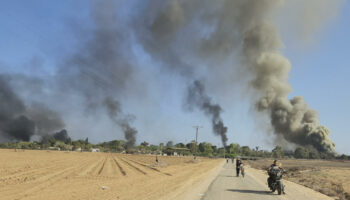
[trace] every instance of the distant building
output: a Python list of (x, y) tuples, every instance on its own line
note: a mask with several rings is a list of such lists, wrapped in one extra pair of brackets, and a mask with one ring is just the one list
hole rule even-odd
[(80, 148), (76, 148), (75, 151), (79, 151), (83, 150), (79, 147)]
[(100, 149), (98, 148), (91, 148), (90, 151), (93, 152), (100, 152)]
[(55, 150), (60, 151), (60, 148), (58, 147), (48, 147), (49, 150)]

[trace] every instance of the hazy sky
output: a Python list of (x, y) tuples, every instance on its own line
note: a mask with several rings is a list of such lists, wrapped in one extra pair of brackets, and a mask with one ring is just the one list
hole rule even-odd
[[(293, 87), (292, 96), (303, 96), (311, 107), (319, 112), (320, 121), (331, 130), (331, 138), (336, 144), (337, 152), (350, 154), (350, 133), (348, 127), (350, 116), (350, 94), (349, 90), (350, 82), (349, 54), (350, 50), (350, 2), (346, 1), (341, 7), (337, 15), (323, 27), (309, 38), (305, 39), (300, 39), (289, 31), (288, 22), (276, 20), (281, 24), (281, 33), (284, 44), (283, 53), (290, 59), (292, 66), (289, 81)], [(38, 0), (28, 1), (6, 0), (0, 2), (0, 73), (15, 74), (21, 73), (27, 75), (47, 79), (54, 77), (65, 59), (79, 49), (80, 38), (92, 24), (90, 10), (92, 5), (86, 1), (50, 1)], [(137, 74), (142, 74), (142, 80), (136, 80), (138, 87), (132, 87), (131, 92), (123, 93), (120, 98), (125, 113), (134, 114), (136, 118), (133, 124), (139, 132), (137, 142), (147, 141), (155, 144), (172, 140), (176, 142), (189, 142), (194, 139), (195, 134), (194, 125), (202, 125), (199, 136), (199, 141), (208, 141), (216, 145), (221, 145), (220, 138), (213, 135), (210, 122), (201, 112), (186, 112), (183, 108), (183, 100), (186, 88), (186, 82), (183, 77), (167, 73), (157, 68), (158, 63), (152, 60), (136, 42), (130, 42), (130, 49), (134, 56), (130, 58), (137, 68)], [(266, 130), (261, 127), (261, 121), (255, 118), (256, 114), (242, 88), (238, 88), (232, 80), (232, 85), (229, 84), (217, 89), (209, 84), (208, 91), (216, 102), (220, 103), (224, 110), (222, 117), (228, 128), (228, 143), (234, 142), (242, 145), (257, 146), (269, 149), (273, 146), (272, 141), (267, 137)], [(89, 141), (96, 142), (114, 139), (123, 139), (123, 135), (117, 126), (110, 121), (107, 115), (87, 116), (74, 96), (67, 97), (63, 94), (46, 95), (43, 99), (36, 99), (35, 89), (31, 88), (26, 91), (21, 90), (19, 95), (25, 99), (49, 102), (53, 102), (51, 98), (63, 98), (50, 107), (61, 113), (66, 124), (69, 134), (75, 139), (89, 137)], [(121, 19), (121, 24), (131, 16), (135, 16), (144, 4), (139, 1), (128, 1), (120, 0), (118, 4), (118, 15)], [(45, 94), (50, 94), (50, 85), (45, 85)], [(237, 77), (233, 75), (224, 77)]]

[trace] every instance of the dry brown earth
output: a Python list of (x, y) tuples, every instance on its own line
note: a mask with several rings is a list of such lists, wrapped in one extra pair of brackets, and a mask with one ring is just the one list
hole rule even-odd
[(63, 199), (67, 200), (71, 199), (77, 200), (81, 199), (88, 200), (102, 199), (106, 200), (129, 199), (167, 199), (174, 194), (178, 194), (185, 190), (187, 185), (188, 186), (198, 183), (207, 178), (208, 172), (213, 171), (223, 160), (200, 158), (200, 162), (191, 162), (192, 157), (159, 157), (160, 164), (155, 164), (155, 156), (117, 154), (81, 152), (35, 151), (28, 150), (21, 152), (16, 152), (13, 150), (0, 150), (0, 196), (2, 200), (19, 200), (24, 199), (32, 200)]
[[(282, 167), (286, 169), (287, 173), (284, 179), (300, 184), (327, 195), (339, 199), (350, 199), (350, 162), (346, 161), (335, 161), (313, 160), (300, 160), (290, 159), (288, 160), (281, 160)], [(259, 169), (266, 169), (274, 161), (266, 159), (254, 161), (245, 161), (252, 167)]]

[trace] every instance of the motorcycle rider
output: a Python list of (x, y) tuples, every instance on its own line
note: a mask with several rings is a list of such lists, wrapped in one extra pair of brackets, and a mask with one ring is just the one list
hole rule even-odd
[(236, 158), (236, 176), (239, 177), (240, 169), (241, 164), (243, 164), (240, 158), (238, 158), (240, 157)]
[(273, 181), (273, 176), (272, 178), (273, 174), (271, 172), (271, 170), (277, 168), (282, 170), (284, 169), (280, 167), (280, 162), (279, 164), (278, 160), (274, 160), (273, 164), (268, 168), (268, 172), (269, 178), (267, 179), (269, 188), (271, 188), (271, 185)]

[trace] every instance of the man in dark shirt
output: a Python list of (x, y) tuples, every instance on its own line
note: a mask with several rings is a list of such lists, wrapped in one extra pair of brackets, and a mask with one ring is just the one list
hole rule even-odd
[(268, 176), (269, 174), (268, 181), (268, 185), (271, 189), (271, 183), (273, 182), (272, 173), (271, 175), (271, 170), (274, 168), (282, 169), (283, 170), (280, 166), (280, 162), (279, 164), (278, 160), (274, 160), (273, 164), (269, 167), (267, 171), (268, 171)]
[(241, 159), (240, 158), (236, 158), (236, 176), (239, 177), (240, 170), (240, 166), (242, 163)]

